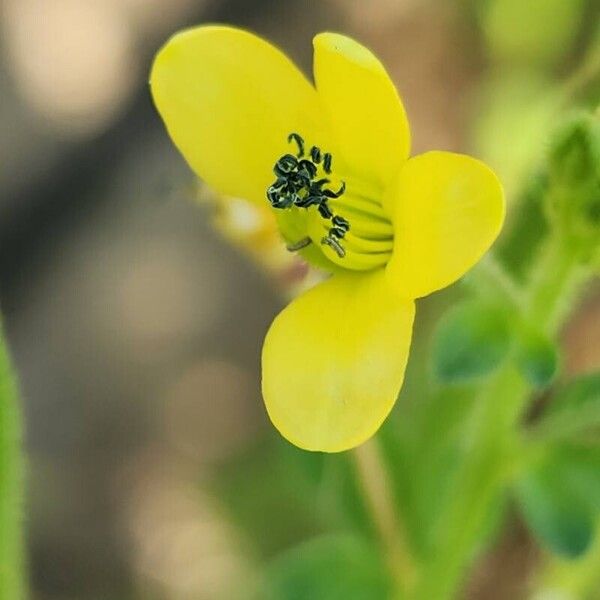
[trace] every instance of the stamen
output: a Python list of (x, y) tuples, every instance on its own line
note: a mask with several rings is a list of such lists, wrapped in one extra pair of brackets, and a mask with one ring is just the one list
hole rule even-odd
[[(280, 209), (287, 209), (292, 207), (305, 208), (316, 206), (319, 213), (323, 219), (330, 220), (332, 224), (326, 236), (321, 240), (321, 244), (331, 247), (341, 259), (347, 254), (339, 242), (350, 229), (350, 223), (344, 218), (335, 214), (329, 205), (329, 201), (338, 199), (345, 193), (346, 187), (345, 182), (341, 182), (340, 188), (336, 191), (323, 187), (331, 182), (326, 178), (315, 180), (320, 164), (326, 174), (330, 174), (332, 166), (332, 155), (327, 152), (323, 153), (317, 146), (312, 146), (309, 153), (310, 159), (304, 158), (304, 139), (297, 133), (291, 132), (288, 137), (288, 143), (295, 143), (298, 148), (297, 155), (285, 154), (275, 163), (273, 170), (277, 178), (275, 182), (267, 189), (266, 195), (273, 208)], [(288, 246), (288, 250), (295, 251), (303, 248), (313, 242), (308, 237)]]
[(297, 144), (298, 148), (298, 152), (297, 157), (300, 158), (304, 156), (304, 140), (299, 134), (295, 133), (290, 133), (287, 139), (290, 144), (293, 140)]
[(340, 258), (345, 258), (345, 250), (333, 236), (329, 235), (321, 239), (321, 244), (326, 245), (332, 248)]
[(319, 164), (321, 161), (321, 151), (318, 147), (314, 146), (313, 146), (310, 151), (310, 155), (312, 160), (315, 164)]
[(299, 240), (299, 241), (292, 244), (286, 245), (286, 249), (291, 252), (295, 252), (300, 250), (308, 246), (312, 243), (312, 241), (310, 237), (306, 237)]

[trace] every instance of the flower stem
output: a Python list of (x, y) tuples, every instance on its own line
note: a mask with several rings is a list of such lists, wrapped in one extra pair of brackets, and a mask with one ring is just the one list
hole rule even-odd
[(572, 310), (575, 297), (585, 279), (585, 271), (578, 266), (576, 258), (567, 241), (558, 233), (549, 238), (539, 258), (529, 286), (528, 300), (526, 309), (528, 318), (539, 324), (541, 329), (546, 331), (551, 336), (555, 335), (570, 310)]
[(381, 541), (386, 558), (400, 597), (404, 597), (407, 592), (413, 587), (416, 579), (416, 567), (410, 551), (405, 530), (399, 516), (392, 496), (390, 483), (388, 479), (388, 470), (384, 463), (375, 437), (354, 450), (353, 455), (360, 486), (365, 497), (365, 501), (372, 517), (375, 528)]
[(490, 506), (508, 479), (516, 463), (514, 455), (512, 434), (513, 426), (520, 415), (527, 396), (527, 386), (514, 367), (507, 365), (481, 388), (475, 411), (471, 418), (463, 449), (463, 463), (452, 484), (455, 492), (447, 506), (442, 521), (443, 529), (438, 540), (435, 557), (429, 562), (425, 577), (421, 580), (415, 596), (418, 600), (443, 600), (454, 597), (464, 571), (471, 560)]
[(22, 508), (23, 488), (23, 463), (21, 455), (21, 421), (19, 401), (16, 382), (11, 368), (9, 355), (0, 334), (0, 600), (22, 600), (25, 596), (25, 584), (23, 576), (24, 549)]
[(592, 40), (585, 56), (579, 61), (579, 66), (563, 83), (560, 92), (564, 105), (570, 102), (574, 96), (576, 96), (589, 85), (597, 80), (600, 75), (600, 30)]
[(482, 259), (472, 273), (466, 276), (464, 282), (469, 286), (480, 292), (484, 291), (490, 296), (512, 308), (518, 311), (522, 311), (524, 307), (525, 301), (523, 291), (509, 275), (493, 255), (488, 255)]
[[(513, 364), (508, 363), (493, 376), (481, 385), (464, 441), (462, 462), (453, 484), (454, 493), (442, 516), (443, 529), (439, 537), (435, 553), (418, 585), (415, 597), (419, 600), (446, 600), (454, 597), (465, 571), (475, 554), (481, 531), (494, 501), (522, 463), (518, 457), (521, 447), (518, 425), (530, 395), (530, 388)], [(523, 317), (534, 321), (539, 328), (554, 336), (567, 315), (567, 309), (572, 307), (573, 296), (583, 280), (576, 260), (565, 241), (560, 235), (555, 234), (550, 237), (537, 258), (533, 275), (524, 294)]]

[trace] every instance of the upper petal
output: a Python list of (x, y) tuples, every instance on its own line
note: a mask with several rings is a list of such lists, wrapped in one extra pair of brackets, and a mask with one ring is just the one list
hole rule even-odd
[(392, 213), (394, 229), (394, 250), (387, 268), (388, 274), (402, 294), (412, 298), (422, 297), (454, 282), (476, 263), (489, 248), (500, 232), (504, 219), (505, 205), (502, 187), (496, 175), (483, 163), (468, 156), (447, 152), (434, 151), (413, 157), (403, 166), (396, 180), (386, 193), (385, 201)]
[(367, 49), (348, 37), (332, 33), (321, 33), (314, 38), (314, 75), (318, 92), (329, 118), (330, 124), (336, 143), (334, 163), (342, 162), (346, 171), (384, 188), (410, 154), (410, 131), (405, 111), (394, 85), (380, 61)]
[(276, 317), (265, 339), (262, 358), (263, 379), (262, 388), (267, 411), (275, 427), (291, 442), (304, 449), (334, 452), (349, 449), (363, 442), (377, 430), (393, 406), (402, 383), (409, 350), (414, 312), (413, 301), (399, 299), (388, 284), (383, 269), (364, 274), (352, 273), (336, 274), (295, 300)]
[(283, 53), (262, 39), (246, 31), (223, 26), (203, 26), (181, 32), (170, 39), (157, 55), (152, 69), (150, 83), (154, 101), (174, 142), (194, 171), (210, 185), (223, 194), (264, 202), (266, 189), (274, 178), (272, 167), (279, 157), (292, 149), (287, 142), (288, 133), (297, 132), (312, 139), (319, 136), (315, 131), (319, 116), (317, 95), (311, 84)]

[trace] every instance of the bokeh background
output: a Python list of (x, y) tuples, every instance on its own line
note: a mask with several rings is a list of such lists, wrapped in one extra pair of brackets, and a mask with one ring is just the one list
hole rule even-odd
[[(511, 194), (537, 159), (551, 125), (553, 91), (576, 74), (600, 13), (598, 0), (372, 0), (3, 0), (0, 8), (0, 301), (24, 396), (28, 466), (27, 530), (33, 598), (40, 600), (227, 599), (261, 578), (267, 563), (280, 552), (335, 524), (343, 529), (345, 516), (327, 511), (330, 489), (345, 484), (346, 458), (340, 457), (321, 477), (318, 493), (306, 484), (302, 453), (282, 441), (266, 420), (259, 391), (260, 349), (265, 331), (284, 301), (281, 283), (213, 228), (214, 207), (199, 200), (198, 184), (172, 146), (151, 103), (146, 80), (153, 55), (170, 34), (183, 27), (204, 22), (224, 22), (244, 26), (274, 41), (310, 73), (312, 35), (325, 29), (345, 32), (371, 47), (388, 68), (403, 96), (412, 127), (415, 152), (433, 148), (476, 153), (497, 168)], [(494, 553), (479, 564), (465, 594), (472, 599), (517, 598), (538, 553), (516, 518)], [(600, 293), (591, 289), (565, 335), (567, 370), (577, 373), (600, 365)], [(452, 296), (453, 292), (421, 302), (414, 362), (430, 323)], [(348, 492), (348, 515), (363, 511), (361, 501)], [(407, 385), (422, 374), (409, 372)]]

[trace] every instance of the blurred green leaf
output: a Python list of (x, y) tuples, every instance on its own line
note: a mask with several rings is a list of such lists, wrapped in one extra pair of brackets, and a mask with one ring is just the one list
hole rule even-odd
[(522, 374), (525, 378), (533, 387), (538, 388), (546, 387), (553, 379), (558, 369), (559, 360), (558, 357), (558, 349), (555, 343), (542, 333), (534, 330), (529, 330), (521, 335), (516, 356), (517, 365)]
[(298, 457), (298, 461), (283, 463), (282, 454), (288, 451), (283, 441), (270, 437), (268, 441), (246, 449), (243, 454), (237, 455), (222, 464), (212, 475), (212, 491), (222, 503), (229, 517), (254, 545), (254, 550), (261, 556), (270, 557), (291, 545), (323, 531), (316, 508), (317, 498), (316, 472), (322, 469), (322, 457), (317, 454), (304, 452), (305, 457)]
[[(228, 515), (243, 532), (258, 554), (264, 557), (271, 557), (293, 545), (319, 534), (351, 529), (367, 536), (372, 535), (372, 525), (357, 487), (350, 454), (326, 454), (307, 452), (297, 448), (281, 438), (276, 432), (272, 432), (265, 441), (252, 447), (245, 448), (244, 452), (221, 464), (212, 475), (212, 492), (221, 502)], [(239, 490), (250, 490), (246, 494)]]
[(578, 257), (584, 262), (592, 260), (600, 253), (600, 112), (592, 113), (585, 112), (574, 116), (562, 124), (552, 140), (548, 162), (550, 187), (547, 199), (547, 208), (555, 224), (567, 238), (570, 248), (578, 253)]
[(593, 529), (593, 522), (586, 508), (566, 490), (554, 481), (536, 474), (531, 476), (520, 483), (518, 493), (524, 517), (530, 529), (542, 543), (558, 554), (574, 558), (585, 552), (591, 542)]
[(502, 362), (509, 350), (511, 339), (508, 315), (502, 308), (478, 301), (467, 301), (455, 307), (442, 317), (434, 339), (433, 354), (433, 361), (435, 373), (440, 380), (446, 382), (465, 381), (488, 373)]
[(534, 260), (538, 255), (539, 248), (549, 232), (549, 224), (544, 209), (544, 199), (548, 186), (548, 177), (545, 168), (540, 168), (535, 174), (527, 178), (524, 187), (519, 193), (515, 200), (515, 205), (512, 210), (510, 221), (505, 228), (503, 234), (494, 246), (494, 252), (506, 270), (517, 280), (522, 284), (526, 282)]
[(477, 101), (479, 108), (473, 131), (473, 142), (478, 155), (495, 169), (503, 183), (509, 203), (513, 201), (517, 192), (522, 188), (523, 182), (542, 157), (544, 144), (548, 138), (554, 124), (556, 112), (561, 100), (556, 87), (550, 79), (542, 74), (530, 69), (517, 69), (512, 67), (495, 73), (482, 85)]
[(575, 40), (581, 24), (585, 0), (489, 0), (483, 13), (483, 29), (492, 58), (498, 61), (509, 62), (512, 66), (516, 63), (525, 63), (537, 65), (553, 64), (567, 53)]
[(557, 392), (545, 412), (542, 418), (532, 429), (532, 434), (537, 437), (546, 438), (564, 438), (600, 428), (600, 372), (580, 376), (569, 383)]
[(595, 523), (600, 513), (600, 448), (566, 444), (562, 444), (551, 448), (544, 460), (518, 482), (516, 488), (517, 496), (526, 522), (531, 530), (542, 543), (557, 554), (573, 558), (580, 556), (587, 550), (593, 538)]
[(320, 537), (305, 543), (288, 552), (272, 563), (267, 573), (267, 597), (271, 600), (369, 600), (390, 598), (392, 593), (391, 581), (379, 553), (362, 539), (348, 535)]

